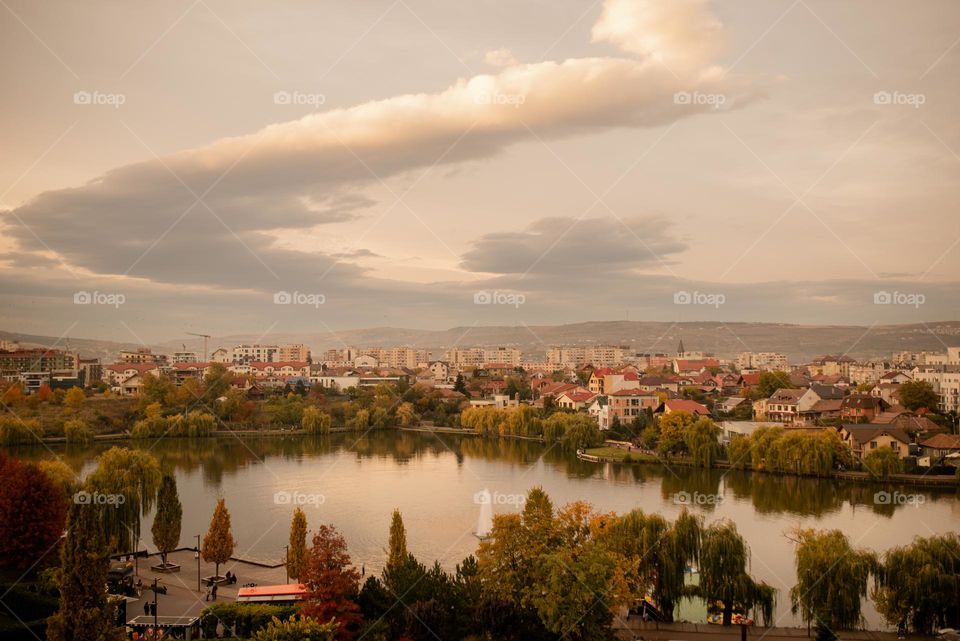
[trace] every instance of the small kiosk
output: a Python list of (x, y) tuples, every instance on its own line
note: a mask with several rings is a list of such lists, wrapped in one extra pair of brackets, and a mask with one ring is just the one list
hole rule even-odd
[(200, 629), (199, 618), (195, 616), (156, 616), (141, 615), (127, 621), (127, 631), (129, 639), (160, 640), (191, 640), (200, 638)]
[(307, 593), (307, 588), (303, 583), (298, 584), (290, 584), (239, 588), (236, 602), (241, 603), (262, 603), (285, 604), (294, 604), (302, 601)]

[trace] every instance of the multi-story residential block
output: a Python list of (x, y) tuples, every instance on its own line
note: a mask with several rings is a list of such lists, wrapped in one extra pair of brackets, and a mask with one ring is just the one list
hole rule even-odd
[(305, 344), (288, 344), (284, 345), (280, 345), (277, 354), (276, 359), (283, 362), (300, 361), (306, 361), (310, 360), (310, 350)]
[(522, 353), (520, 349), (505, 347), (474, 347), (470, 348), (454, 348), (446, 351), (444, 359), (452, 366), (457, 368), (472, 367), (481, 367), (490, 363), (506, 364), (512, 367), (517, 367), (521, 366)]
[(928, 382), (939, 397), (939, 411), (944, 412), (960, 412), (960, 366), (954, 365), (945, 365), (938, 367), (918, 367), (913, 370), (913, 380)]
[(12, 351), (0, 351), (0, 375), (11, 380), (17, 379), (20, 374), (27, 372), (54, 372), (73, 371), (75, 376), (79, 366), (79, 355), (75, 353), (56, 349), (31, 348)]
[(197, 352), (182, 351), (173, 353), (171, 360), (172, 364), (190, 363), (195, 363), (199, 361), (199, 358)]
[(133, 350), (123, 350), (119, 352), (119, 362), (135, 364), (142, 363), (152, 363), (165, 364), (167, 360), (166, 355), (156, 354), (149, 348), (144, 347)]
[(633, 389), (623, 389), (611, 392), (606, 395), (608, 408), (607, 414), (611, 423), (616, 419), (622, 424), (628, 423), (647, 410), (654, 411), (660, 403), (659, 397), (655, 394), (651, 394), (637, 388)]
[(232, 351), (232, 362), (236, 363), (269, 362), (273, 362), (278, 360), (277, 355), (280, 348), (276, 345), (265, 345), (255, 344), (251, 345), (243, 344), (234, 347)]
[(750, 369), (769, 371), (787, 371), (789, 366), (787, 358), (784, 354), (777, 352), (741, 352), (736, 359), (736, 366), (739, 371)]

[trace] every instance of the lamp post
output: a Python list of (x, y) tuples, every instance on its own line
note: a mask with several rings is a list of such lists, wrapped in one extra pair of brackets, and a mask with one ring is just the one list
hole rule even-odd
[(158, 602), (158, 592), (157, 588), (158, 584), (158, 579), (154, 577), (153, 582), (153, 587), (154, 597), (152, 607), (154, 619), (154, 632), (155, 638), (159, 635), (158, 625), (158, 614), (157, 610)]
[(196, 548), (195, 557), (197, 561), (197, 577), (198, 593), (202, 592), (201, 587), (201, 582), (200, 559), (200, 533), (194, 537), (197, 539), (197, 544)]
[(284, 565), (285, 569), (286, 583), (289, 584), (289, 564), (288, 566), (289, 558), (289, 545), (285, 545), (285, 556)]

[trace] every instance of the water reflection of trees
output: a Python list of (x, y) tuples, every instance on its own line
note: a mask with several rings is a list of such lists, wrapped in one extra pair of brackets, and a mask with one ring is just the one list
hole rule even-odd
[[(173, 439), (95, 443), (89, 446), (13, 447), (2, 449), (8, 454), (29, 460), (59, 456), (78, 473), (89, 471), (98, 455), (114, 444), (148, 450), (159, 458), (164, 467), (186, 473), (200, 472), (206, 484), (220, 486), (225, 478), (240, 473), (244, 468), (274, 459), (293, 461), (336, 455), (353, 456), (359, 461), (374, 459), (405, 465), (420, 459), (453, 456), (459, 466), (469, 459), (525, 467), (540, 463), (573, 479), (600, 477), (616, 482), (642, 484), (659, 479), (662, 498), (669, 501), (682, 492), (709, 496), (727, 493), (737, 499), (749, 501), (760, 514), (792, 513), (802, 516), (819, 517), (836, 511), (846, 504), (888, 517), (905, 508), (914, 508), (915, 502), (877, 500), (877, 492), (886, 492), (891, 496), (920, 496), (923, 502), (956, 496), (955, 489), (925, 488), (920, 492), (907, 488), (828, 479), (765, 474), (738, 470), (703, 469), (683, 466), (635, 465), (612, 463), (601, 465), (582, 461), (558, 447), (551, 447), (532, 441), (491, 439), (445, 434), (429, 434), (388, 430), (363, 433), (341, 433), (324, 436), (223, 436), (200, 439)], [(697, 504), (698, 509), (711, 510), (715, 505), (706, 502)]]

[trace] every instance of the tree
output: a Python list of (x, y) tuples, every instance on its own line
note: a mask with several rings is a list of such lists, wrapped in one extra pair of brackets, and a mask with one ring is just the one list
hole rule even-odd
[(775, 393), (778, 389), (796, 387), (791, 383), (790, 376), (787, 372), (777, 370), (772, 372), (761, 372), (757, 385), (759, 397), (764, 398), (768, 398)]
[(55, 552), (66, 521), (67, 511), (67, 500), (61, 487), (52, 480), (36, 465), (23, 463), (0, 455), (0, 564), (20, 571), (30, 569), (42, 569), (56, 562)]
[(809, 529), (801, 529), (796, 532), (797, 549), (795, 561), (798, 581), (790, 591), (792, 613), (801, 615), (803, 622), (816, 624), (829, 631), (855, 629), (862, 623), (861, 602), (866, 595), (869, 576), (875, 571), (877, 564), (876, 557), (872, 553), (853, 549), (847, 537), (840, 530), (820, 531)]
[(697, 420), (693, 414), (685, 411), (673, 411), (660, 417), (658, 426), (660, 434), (658, 446), (658, 451), (663, 454), (679, 453), (686, 449), (686, 435), (689, 429)]
[(705, 417), (701, 417), (688, 427), (684, 436), (684, 442), (693, 459), (693, 465), (706, 468), (711, 467), (719, 454), (719, 441), (720, 429), (713, 421)]
[(274, 617), (271, 623), (257, 632), (253, 639), (255, 641), (333, 641), (336, 635), (337, 621), (332, 621), (325, 623), (321, 623), (312, 618), (291, 616), (288, 620), (282, 621)]
[(287, 570), (289, 575), (299, 581), (303, 575), (306, 561), (306, 545), (307, 523), (306, 516), (301, 508), (297, 507), (294, 511), (290, 528), (288, 554), (287, 561)]
[(140, 538), (141, 518), (152, 508), (162, 475), (159, 461), (148, 452), (118, 447), (112, 447), (98, 457), (98, 466), (88, 479), (88, 488), (92, 493), (104, 496), (116, 507), (103, 511), (105, 533), (112, 552), (129, 552)]
[(892, 474), (898, 474), (903, 472), (903, 463), (897, 452), (888, 447), (879, 447), (868, 452), (863, 459), (863, 465), (866, 470), (873, 475), (881, 479), (886, 479)]
[(408, 427), (416, 423), (417, 419), (413, 404), (409, 402), (403, 402), (397, 407), (396, 414), (396, 418), (399, 424), (404, 427)]
[(741, 608), (745, 614), (756, 607), (765, 626), (772, 620), (776, 591), (765, 583), (755, 581), (747, 572), (750, 550), (732, 522), (723, 520), (714, 523), (703, 532), (700, 554), (700, 583), (698, 591), (708, 604), (721, 602), (722, 624), (730, 626), (735, 608)]
[(900, 400), (900, 404), (910, 410), (915, 411), (922, 408), (925, 408), (936, 411), (939, 406), (939, 397), (929, 382), (925, 381), (910, 381), (898, 385), (896, 393)]
[(71, 501), (74, 494), (79, 488), (80, 480), (77, 474), (62, 459), (46, 459), (38, 462), (39, 469), (53, 482), (55, 486), (61, 490), (68, 503)]
[(464, 377), (461, 373), (458, 373), (453, 387), (454, 391), (458, 392), (465, 395), (468, 395), (467, 389)]
[(87, 503), (74, 503), (70, 509), (66, 535), (61, 552), (61, 577), (59, 583), (60, 598), (58, 611), (48, 620), (47, 641), (119, 641), (125, 638), (122, 629), (116, 626), (114, 609), (108, 602), (105, 588), (109, 563), (108, 548), (103, 529), (103, 517), (99, 512), (113, 508)]
[(234, 541), (231, 530), (230, 514), (225, 505), (225, 500), (221, 498), (217, 502), (208, 532), (204, 538), (201, 550), (203, 561), (215, 563), (215, 577), (220, 577), (219, 570), (219, 565), (228, 562), (234, 551)]
[(306, 585), (308, 592), (302, 605), (302, 613), (321, 622), (333, 622), (336, 626), (336, 638), (341, 641), (350, 641), (361, 619), (356, 601), (358, 595), (360, 574), (352, 565), (345, 541), (333, 526), (321, 525), (313, 538), (312, 546), (308, 553), (302, 582)]
[(75, 411), (79, 411), (83, 406), (86, 400), (86, 396), (83, 390), (79, 387), (73, 386), (66, 393), (64, 400), (64, 404), (69, 408)]
[(309, 406), (304, 408), (301, 420), (301, 426), (304, 431), (314, 434), (328, 434), (331, 426), (331, 418), (329, 414), (314, 406)]
[(874, 594), (877, 610), (889, 624), (906, 623), (915, 631), (921, 634), (932, 634), (935, 630), (945, 627), (957, 627), (960, 623), (958, 575), (960, 571), (960, 537), (953, 533), (917, 539), (911, 544), (890, 549), (885, 553), (876, 578), (877, 589)]
[(36, 399), (40, 402), (50, 402), (55, 399), (55, 395), (51, 387), (46, 383), (41, 384), (36, 393)]
[(182, 521), (182, 506), (178, 496), (176, 482), (171, 473), (163, 474), (158, 493), (157, 502), (157, 509), (151, 531), (154, 544), (161, 554), (162, 564), (167, 566), (167, 554), (179, 545)]
[[(93, 432), (83, 420), (77, 419), (73, 419), (64, 422), (64, 436), (68, 444), (89, 444), (94, 440), (94, 436)], [(75, 390), (79, 388), (71, 388)]]
[(396, 567), (402, 564), (406, 559), (408, 553), (407, 550), (406, 533), (400, 510), (394, 509), (392, 516), (388, 542), (388, 554), (386, 567)]

